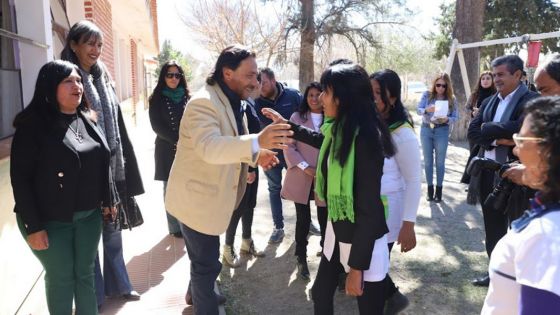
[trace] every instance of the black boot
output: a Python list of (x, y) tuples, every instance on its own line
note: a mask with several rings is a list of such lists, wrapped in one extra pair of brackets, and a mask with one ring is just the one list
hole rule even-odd
[(435, 202), (441, 202), (442, 200), (442, 186), (436, 186), (435, 199), (434, 197)]
[(428, 188), (426, 200), (429, 201), (433, 201), (434, 199), (434, 186), (432, 185), (428, 185)]
[(306, 262), (306, 257), (298, 257), (297, 260), (297, 265), (298, 273), (301, 278), (305, 280), (309, 280), (310, 278), (310, 273), (308, 267), (307, 260)]

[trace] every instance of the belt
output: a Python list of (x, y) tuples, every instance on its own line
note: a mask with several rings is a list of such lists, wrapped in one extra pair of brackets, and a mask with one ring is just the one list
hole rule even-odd
[(426, 123), (422, 123), (422, 126), (427, 128), (434, 129), (436, 128), (448, 126), (448, 123), (438, 124), (428, 123), (430, 124)]

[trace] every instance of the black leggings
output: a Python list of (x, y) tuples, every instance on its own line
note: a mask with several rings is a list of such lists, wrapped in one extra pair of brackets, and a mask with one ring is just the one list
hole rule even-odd
[[(307, 256), (307, 252), (306, 248), (308, 243), (307, 238), (311, 221), (310, 201), (306, 204), (295, 203), (296, 215), (295, 244), (295, 255), (303, 259)], [(327, 212), (327, 208), (323, 207), (317, 206), (317, 215), (321, 231), (321, 239), (320, 244), (322, 248), (323, 245), (324, 237), (326, 228)]]
[(233, 247), (236, 230), (241, 217), (242, 219), (242, 239), (251, 239), (251, 230), (253, 219), (254, 208), (250, 208), (238, 207), (233, 213), (228, 227), (226, 231), (225, 244)]
[[(388, 273), (385, 279), (386, 285), (385, 294), (385, 298), (386, 300), (390, 298), (393, 294), (397, 292), (398, 290), (396, 286), (392, 280), (389, 274)], [(394, 242), (392, 243), (388, 243), (389, 255), (389, 259), (390, 257), (390, 255)]]
[[(316, 278), (312, 288), (312, 297), (314, 304), (314, 313), (320, 315), (329, 315), (334, 313), (333, 299), (338, 283), (339, 276), (344, 270), (339, 258), (339, 249), (337, 243), (330, 261), (323, 255), (321, 260)], [(364, 286), (363, 295), (356, 298), (358, 303), (359, 313), (366, 315), (379, 315), (383, 314), (385, 299), (386, 281), (382, 280), (378, 282), (364, 282)]]

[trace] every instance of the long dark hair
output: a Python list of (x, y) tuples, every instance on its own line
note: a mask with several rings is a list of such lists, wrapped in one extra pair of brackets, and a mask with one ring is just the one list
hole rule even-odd
[[(85, 43), (92, 38), (96, 41), (103, 39), (102, 31), (93, 23), (85, 19), (74, 24), (71, 28), (66, 38), (65, 46), (61, 53), (61, 59), (69, 61), (79, 66), (81, 65), (78, 56), (74, 52), (71, 47), (72, 42), (76, 44), (80, 44)], [(94, 78), (98, 78), (104, 73), (104, 69), (99, 60), (90, 68), (90, 73)]]
[(334, 99), (338, 100), (337, 114), (333, 128), (333, 133), (342, 132), (342, 143), (339, 151), (334, 155), (340, 164), (344, 165), (348, 157), (356, 130), (367, 135), (373, 141), (372, 145), (378, 146), (383, 150), (383, 154), (387, 157), (393, 156), (395, 152), (390, 133), (385, 123), (381, 121), (376, 111), (372, 87), (367, 73), (361, 66), (357, 65), (338, 64), (327, 68), (323, 73), (320, 80), (323, 90), (331, 89)]
[(246, 47), (238, 45), (231, 45), (222, 50), (216, 62), (215, 66), (210, 75), (206, 78), (206, 83), (210, 85), (214, 85), (218, 82), (223, 82), (223, 69), (226, 68), (233, 70), (237, 69), (242, 61), (250, 57), (256, 58), (256, 54)]
[[(473, 105), (481, 105), (478, 103), (479, 95), (483, 95), (481, 93), (484, 93), (484, 91), (489, 90), (484, 95), (489, 96), (496, 93), (495, 82), (494, 84), (493, 76), (491, 71), (483, 71), (479, 77), (476, 87), (473, 88), (473, 92), (470, 97), (471, 107), (476, 107)], [(488, 88), (486, 89), (482, 87), (481, 82), (482, 78), (487, 75), (491, 76), (492, 81), (492, 85)]]
[[(49, 124), (57, 120), (60, 116), (60, 111), (57, 99), (57, 89), (59, 84), (65, 79), (75, 70), (80, 75), (78, 67), (68, 61), (56, 60), (47, 63), (41, 67), (38, 75), (32, 100), (24, 110), (17, 114), (12, 125), (17, 128), (22, 124), (28, 121), (33, 117), (38, 118)], [(81, 102), (78, 108), (80, 110), (87, 110), (84, 96), (83, 96)]]
[[(376, 72), (370, 75), (370, 79), (377, 81), (381, 90), (381, 98), (384, 104), (389, 107), (389, 115), (385, 122), (389, 126), (397, 122), (407, 122), (413, 127), (413, 121), (410, 115), (403, 105), (401, 98), (401, 81), (397, 73), (390, 69), (385, 69)], [(397, 101), (393, 104), (390, 103), (389, 97), (395, 97)]]
[(544, 147), (549, 169), (548, 168), (547, 176), (542, 193), (543, 201), (548, 202), (556, 202), (560, 201), (560, 141), (557, 140), (560, 138), (560, 97), (556, 96), (552, 97), (542, 97), (535, 99), (528, 103), (525, 109), (525, 115), (531, 114), (532, 120), (531, 131), (537, 137), (545, 139), (539, 144)]
[(170, 67), (176, 67), (181, 75), (178, 86), (176, 87), (183, 87), (185, 90), (185, 95), (188, 101), (190, 97), (189, 91), (185, 77), (185, 74), (181, 66), (174, 60), (170, 60), (165, 63), (162, 67), (159, 76), (157, 84), (153, 91), (153, 92), (149, 99), (151, 100), (154, 95), (159, 95), (163, 89), (167, 86), (165, 81), (165, 77)]
[(307, 121), (307, 115), (309, 111), (310, 113), (310, 107), (307, 101), (307, 98), (309, 93), (311, 89), (316, 89), (320, 92), (322, 92), (323, 91), (320, 83), (315, 81), (314, 81), (310, 83), (309, 83), (305, 89), (303, 96), (303, 98), (298, 109), (298, 112), (304, 122)]

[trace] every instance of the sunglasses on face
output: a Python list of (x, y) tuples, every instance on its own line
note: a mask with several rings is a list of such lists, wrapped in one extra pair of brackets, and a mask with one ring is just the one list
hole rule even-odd
[(436, 84), (435, 86), (438, 88), (445, 88), (448, 86), (445, 84)]
[(525, 141), (534, 141), (538, 143), (544, 142), (544, 138), (532, 137), (521, 137), (517, 133), (513, 134), (512, 138), (516, 146), (521, 147)]
[(176, 79), (180, 79), (182, 76), (182, 74), (180, 73), (176, 73), (168, 72), (170, 73), (166, 73), (165, 77), (169, 79), (173, 78), (174, 76)]

